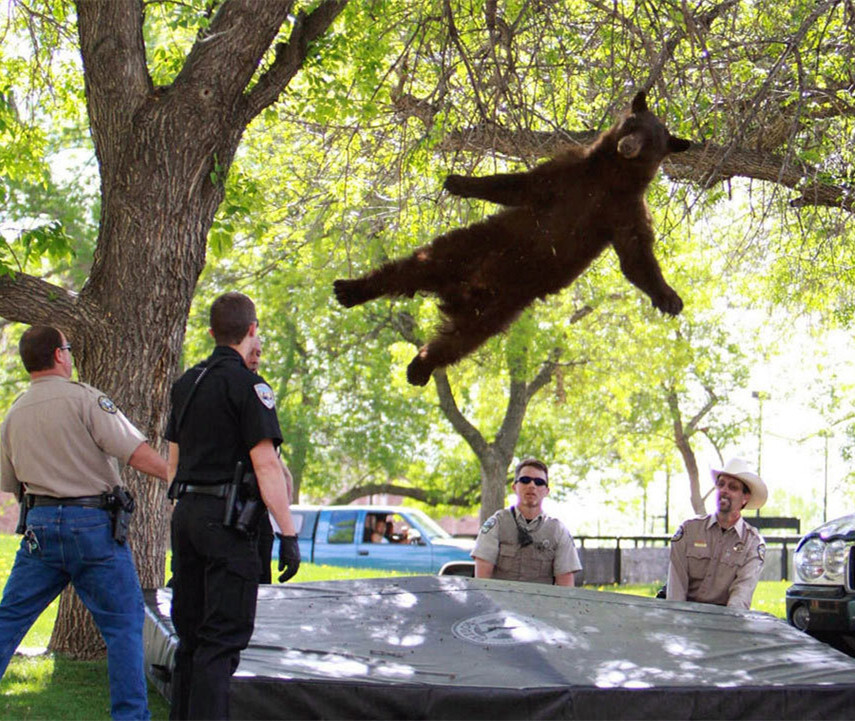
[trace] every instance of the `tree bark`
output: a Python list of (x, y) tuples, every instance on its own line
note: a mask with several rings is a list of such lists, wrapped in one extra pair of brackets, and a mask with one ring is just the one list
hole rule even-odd
[[(206, 32), (198, 37), (172, 85), (155, 88), (147, 71), (143, 33), (144, 6), (141, 0), (77, 0), (76, 7), (89, 120), (101, 177), (101, 216), (95, 255), (89, 278), (78, 295), (23, 274), (0, 280), (0, 315), (10, 320), (56, 325), (71, 339), (79, 378), (108, 394), (161, 452), (170, 386), (178, 370), (186, 323), (197, 281), (205, 262), (207, 234), (224, 195), (225, 179), (247, 123), (277, 98), (305, 60), (307, 44), (324, 33), (348, 0), (325, 1), (295, 23), (288, 42), (279, 46), (274, 61), (248, 90), (262, 60), (290, 13), (294, 0), (227, 0), (221, 3)], [(138, 502), (129, 538), (143, 588), (162, 585), (170, 512), (163, 483), (155, 482), (128, 468), (122, 476)], [(79, 658), (90, 658), (103, 652), (103, 644), (83, 606), (66, 590), (49, 648)]]

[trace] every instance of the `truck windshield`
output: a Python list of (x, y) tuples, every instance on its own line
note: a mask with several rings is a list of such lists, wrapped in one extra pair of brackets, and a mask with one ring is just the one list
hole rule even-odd
[(453, 537), (431, 518), (422, 512), (415, 509), (408, 509), (408, 513), (412, 515), (417, 521), (421, 528), (423, 528), (429, 539), (443, 538), (444, 539)]

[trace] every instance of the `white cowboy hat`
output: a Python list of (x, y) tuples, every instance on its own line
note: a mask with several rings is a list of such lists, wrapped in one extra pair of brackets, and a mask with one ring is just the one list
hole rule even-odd
[(741, 480), (749, 488), (750, 498), (743, 510), (759, 509), (766, 503), (768, 492), (766, 485), (758, 475), (750, 471), (748, 465), (742, 458), (731, 458), (722, 469), (712, 469), (711, 473), (714, 484), (721, 473)]

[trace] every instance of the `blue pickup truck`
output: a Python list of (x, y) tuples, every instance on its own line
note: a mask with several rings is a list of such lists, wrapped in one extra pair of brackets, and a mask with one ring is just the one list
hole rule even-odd
[(317, 506), (295, 505), (290, 508), (298, 534), (301, 556), (304, 561), (326, 565), (382, 569), (435, 574), (448, 562), (471, 561), (470, 553), (475, 542), (471, 540), (454, 538), (426, 514), (416, 509), (397, 506)]

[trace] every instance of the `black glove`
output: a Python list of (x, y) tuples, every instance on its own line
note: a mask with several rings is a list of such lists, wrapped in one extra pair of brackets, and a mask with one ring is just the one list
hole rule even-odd
[(280, 542), (279, 551), (279, 559), (278, 570), (281, 572), (278, 578), (278, 582), (283, 583), (295, 576), (299, 568), (301, 559), (297, 536), (285, 536), (279, 533), (275, 533)]

